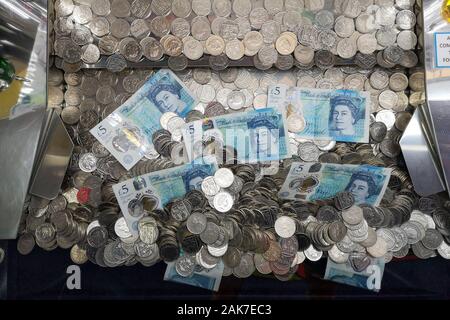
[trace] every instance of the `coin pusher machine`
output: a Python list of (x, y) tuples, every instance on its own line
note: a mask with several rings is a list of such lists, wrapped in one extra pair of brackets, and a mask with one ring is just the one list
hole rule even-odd
[[(52, 110), (48, 110), (45, 102), (47, 98), (47, 72), (53, 58), (48, 53), (48, 12), (52, 12), (52, 1), (38, 0), (33, 2), (16, 0), (0, 0), (0, 55), (15, 63), (25, 64), (27, 68), (26, 81), (23, 85), (16, 104), (10, 116), (0, 120), (0, 239), (16, 239), (23, 208), (30, 194), (53, 200), (57, 196), (69, 162), (73, 148), (73, 144), (59, 116)], [(416, 192), (423, 197), (447, 190), (449, 193), (450, 172), (450, 23), (443, 14), (443, 0), (423, 0), (422, 6), (423, 32), (423, 49), (419, 53), (425, 69), (426, 81), (426, 103), (417, 108), (400, 142), (407, 167)], [(144, 61), (137, 63), (130, 63), (128, 67), (167, 67), (167, 58), (157, 62)], [(245, 58), (229, 65), (238, 66), (252, 66), (252, 59)], [(209, 67), (206, 58), (190, 63), (189, 67)], [(105, 67), (104, 58), (97, 65), (84, 67)], [(336, 63), (343, 65), (351, 63), (342, 59)], [(3, 99), (0, 93), (0, 108)]]

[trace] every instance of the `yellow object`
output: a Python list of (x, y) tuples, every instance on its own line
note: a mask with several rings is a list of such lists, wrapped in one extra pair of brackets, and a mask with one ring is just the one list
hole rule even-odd
[(444, 0), (443, 9), (442, 7), (442, 12), (444, 19), (446, 19), (449, 23), (450, 21), (450, 0)]
[[(8, 118), (10, 113), (10, 109), (17, 103), (22, 86), (22, 81), (13, 81), (8, 89), (0, 93), (0, 119)], [(19, 61), (12, 60), (11, 61), (13, 62), (16, 69), (16, 75), (24, 77), (26, 74), (26, 68), (27, 66)]]

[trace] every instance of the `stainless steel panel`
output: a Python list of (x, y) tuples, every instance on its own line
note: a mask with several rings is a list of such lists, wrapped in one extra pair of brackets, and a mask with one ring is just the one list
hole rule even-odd
[[(47, 38), (46, 1), (25, 2), (21, 1), (0, 0), (0, 43), (4, 57), (13, 58), (28, 66), (27, 71), (27, 78), (31, 81), (22, 87), (17, 104), (12, 110), (11, 117), (0, 121), (0, 175), (2, 179), (0, 186), (0, 239), (12, 239), (16, 237), (25, 199), (27, 194), (38, 147), (41, 132), (45, 119), (46, 100)], [(18, 35), (10, 39), (16, 42), (2, 41), (2, 35), (12, 32)]]
[(64, 125), (60, 118), (54, 111), (50, 111), (50, 122), (48, 130), (48, 135), (43, 143), (43, 152), (36, 170), (29, 193), (47, 199), (53, 199), (57, 197), (69, 163), (70, 161), (72, 151), (74, 146)]
[(430, 117), (433, 137), (436, 148), (438, 153), (447, 190), (449, 190), (450, 174), (450, 101), (449, 97), (450, 93), (450, 68), (437, 67), (436, 61), (435, 40), (435, 34), (441, 32), (450, 32), (450, 24), (443, 18), (441, 10), (443, 4), (443, 0), (423, 0), (424, 32), (425, 59), (426, 77), (426, 84), (427, 106)]
[(424, 122), (419, 109), (415, 111), (415, 112), (408, 125), (407, 129), (405, 130), (400, 143), (409, 174), (413, 183), (415, 191), (422, 196), (426, 196), (446, 190), (445, 189), (445, 185), (440, 175), (439, 160), (433, 157), (433, 152), (430, 146), (423, 127)]

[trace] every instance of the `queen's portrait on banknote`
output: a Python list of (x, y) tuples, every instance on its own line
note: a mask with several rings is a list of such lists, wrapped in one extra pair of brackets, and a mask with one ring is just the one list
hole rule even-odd
[(187, 171), (185, 175), (182, 178), (187, 192), (188, 191), (196, 189), (197, 190), (201, 188), (201, 184), (204, 178), (208, 176), (209, 176), (209, 172), (206, 171), (199, 168), (198, 169), (194, 169), (191, 171)]
[(260, 156), (264, 156), (264, 158), (270, 157), (279, 154), (279, 136), (280, 132), (276, 117), (272, 119), (268, 117), (261, 117), (259, 118), (255, 118), (248, 122), (248, 126), (249, 132), (251, 153), (254, 157), (259, 158)]
[(355, 199), (355, 202), (360, 204), (364, 203), (368, 203), (370, 198), (371, 197), (377, 194), (377, 186), (374, 180), (371, 176), (364, 172), (357, 172), (352, 175), (348, 184), (345, 190), (351, 192)]
[(172, 112), (179, 114), (181, 114), (186, 107), (186, 102), (181, 99), (181, 94), (182, 86), (175, 82), (173, 83), (159, 83), (154, 86), (149, 93), (148, 98), (157, 106), (161, 113)]
[(356, 122), (360, 119), (360, 110), (358, 106), (349, 98), (342, 96), (338, 96), (331, 98), (330, 103), (329, 128), (332, 135), (336, 135), (341, 136), (346, 135), (350, 136), (355, 134), (356, 129), (355, 126)]

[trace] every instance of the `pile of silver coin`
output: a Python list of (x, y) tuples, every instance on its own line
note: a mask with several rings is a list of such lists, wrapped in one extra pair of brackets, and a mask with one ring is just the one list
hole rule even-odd
[[(223, 276), (250, 277), (256, 270), (261, 274), (272, 274), (281, 281), (289, 280), (305, 260), (314, 261), (327, 257), (337, 263), (349, 262), (355, 270), (364, 270), (372, 257), (389, 261), (412, 253), (423, 260), (438, 255), (450, 260), (450, 201), (440, 196), (419, 197), (415, 192), (403, 162), (399, 142), (415, 108), (425, 102), (424, 71), (415, 67), (419, 62), (415, 50), (422, 37), (417, 37), (415, 5), (421, 6), (420, 1), (408, 0), (172, 0), (57, 0), (54, 4), (54, 40), (55, 68), (49, 69), (49, 106), (57, 110), (76, 145), (59, 196), (51, 201), (32, 196), (24, 211), (17, 248), (20, 253), (29, 254), (36, 245), (44, 250), (69, 249), (72, 261), (80, 265), (88, 261), (104, 267), (130, 266), (139, 263), (149, 267), (161, 261), (174, 264), (178, 275), (187, 277), (198, 271), (213, 268), (223, 261)], [(369, 92), (371, 97), (370, 144), (355, 144), (298, 138), (287, 114), (287, 124), (293, 157), (279, 162), (251, 164), (235, 164), (235, 150), (212, 141), (204, 141), (206, 155), (214, 155), (222, 164), (215, 174), (204, 179), (199, 190), (193, 190), (158, 210), (152, 198), (144, 196), (130, 205), (136, 216), (144, 215), (137, 223), (137, 234), (130, 231), (117, 202), (112, 186), (127, 179), (178, 165), (188, 160), (182, 157), (184, 146), (180, 129), (185, 123), (209, 117), (267, 107), (268, 86), (275, 84), (324, 89), (351, 89)], [(88, 131), (126, 101), (153, 74), (153, 70), (126, 68), (130, 64), (146, 59), (155, 62), (168, 57), (169, 66), (190, 90), (199, 104), (183, 118), (171, 112), (165, 113), (160, 118), (161, 129), (153, 135), (153, 148), (129, 171), (125, 170), (113, 156)], [(349, 192), (339, 193), (332, 199), (313, 202), (291, 201), (278, 199), (278, 193), (293, 161), (352, 164), (366, 164), (392, 168), (391, 178), (380, 206), (357, 205)], [(228, 68), (229, 61), (237, 61), (250, 56), (256, 68)], [(208, 54), (210, 68), (187, 68), (189, 60), (197, 60)], [(81, 69), (87, 64), (96, 64), (107, 55), (105, 69)], [(338, 59), (352, 63), (339, 66)]]
[(81, 204), (65, 195), (49, 202), (33, 197), (30, 204), (18, 243), (19, 252), (28, 254), (35, 244), (49, 251), (57, 247), (70, 248), (73, 262), (81, 264), (90, 261), (102, 266), (114, 267), (139, 263), (149, 267), (160, 261), (175, 262), (177, 271), (182, 276), (189, 276), (195, 271), (214, 268), (221, 260), (225, 264), (224, 276), (248, 277), (256, 271), (263, 274), (273, 273), (279, 280), (287, 280), (296, 272), (298, 265), (305, 260), (317, 261), (325, 255), (337, 263), (349, 262), (364, 269), (368, 256), (382, 258), (388, 263), (393, 257), (400, 258), (405, 256), (411, 251), (421, 259), (433, 257), (438, 253), (445, 258), (450, 258), (450, 221), (448, 213), (450, 202), (439, 197), (417, 197), (411, 189), (402, 189), (385, 196), (380, 207), (356, 206), (352, 195), (347, 192), (340, 193), (335, 198), (317, 203), (307, 203), (299, 201), (285, 201), (277, 198), (277, 192), (289, 167), (282, 166), (275, 176), (262, 176), (260, 165), (225, 165), (212, 176), (204, 179), (200, 190), (190, 191), (184, 198), (175, 199), (159, 211), (141, 199), (139, 207), (145, 214), (138, 224), (139, 235), (135, 236), (131, 234), (115, 202), (102, 202), (96, 207)]
[(123, 70), (127, 65), (145, 60), (155, 62), (168, 57), (168, 66), (175, 70), (185, 69), (190, 62), (208, 55), (210, 68), (221, 69), (227, 66), (229, 61), (237, 61), (250, 56), (253, 66), (263, 70), (275, 66), (285, 71), (295, 65), (301, 68), (309, 68), (315, 65), (326, 68), (336, 64), (336, 57), (345, 60), (351, 60), (359, 66), (369, 68), (376, 64), (389, 68), (399, 65), (410, 68), (416, 65), (418, 59), (414, 51), (419, 41), (415, 31), (417, 21), (413, 0), (341, 0), (331, 1), (319, 0), (152, 0), (57, 0), (54, 5), (54, 42), (51, 43), (55, 56), (61, 58), (60, 67), (67, 71), (76, 71), (84, 64), (97, 64), (103, 55), (107, 68), (114, 71)]

